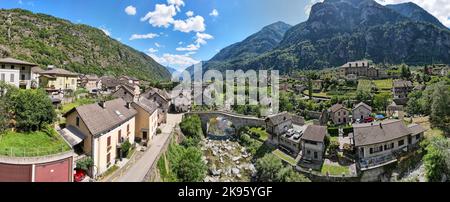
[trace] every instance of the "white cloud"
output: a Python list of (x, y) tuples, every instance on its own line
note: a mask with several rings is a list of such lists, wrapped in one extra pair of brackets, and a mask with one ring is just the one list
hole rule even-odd
[(179, 47), (175, 49), (178, 51), (197, 51), (200, 47), (200, 45), (199, 44), (195, 45), (196, 44), (191, 44), (186, 47)]
[(104, 34), (106, 34), (107, 36), (111, 36), (112, 35), (110, 30), (104, 26), (102, 26), (98, 28), (104, 32)]
[(170, 24), (174, 22), (173, 18), (176, 14), (175, 6), (174, 5), (156, 4), (155, 6), (155, 10), (152, 12), (148, 12), (142, 19), (141, 17), (141, 21), (148, 21), (152, 26), (157, 27), (164, 27), (166, 28), (170, 26)]
[(448, 0), (375, 0), (379, 3), (383, 5), (391, 4), (395, 4), (408, 2), (412, 2), (420, 6), (440, 20), (445, 26), (450, 27), (450, 4)]
[(177, 45), (182, 45), (184, 43), (181, 41), (177, 43), (179, 44)]
[(174, 23), (174, 29), (183, 32), (188, 33), (192, 31), (197, 32), (202, 32), (206, 30), (206, 26), (204, 22), (204, 18), (201, 16), (196, 16), (194, 17), (190, 17), (186, 20), (175, 20)]
[(186, 12), (186, 14), (189, 18), (190, 17), (194, 16), (194, 12), (193, 11), (190, 11)]
[(155, 41), (154, 45), (159, 48), (163, 46), (158, 43), (156, 42)]
[(211, 13), (208, 15), (215, 17), (219, 16), (219, 13), (217, 9), (213, 9)]
[(129, 40), (144, 39), (152, 39), (159, 36), (158, 34), (153, 33), (149, 33), (147, 34), (133, 34), (130, 38)]
[(194, 51), (190, 51), (192, 52), (188, 52), (184, 54), (184, 55), (188, 56), (196, 54), (196, 52)]
[(179, 13), (180, 10), (180, 7), (185, 6), (185, 4), (183, 0), (169, 0), (166, 2), (170, 5), (174, 5)]
[(151, 48), (146, 51), (149, 53), (154, 53), (158, 52), (158, 50), (153, 48)]
[(121, 38), (117, 38), (118, 41), (122, 41), (122, 39)]
[(137, 11), (136, 12), (136, 7), (135, 7), (131, 5), (125, 8), (125, 12), (129, 15), (136, 15)]
[(147, 54), (151, 57), (156, 61), (161, 64), (167, 66), (175, 66), (179, 68), (184, 68), (200, 62), (187, 55), (185, 55), (169, 54), (167, 53), (160, 57), (154, 54)]
[(196, 36), (197, 40), (196, 38), (196, 42), (197, 44), (201, 44), (203, 45), (207, 43), (206, 40), (210, 40), (215, 38), (212, 35), (204, 33), (197, 33)]

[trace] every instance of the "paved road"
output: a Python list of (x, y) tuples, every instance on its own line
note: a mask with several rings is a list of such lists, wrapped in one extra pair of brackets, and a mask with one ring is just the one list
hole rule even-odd
[(153, 139), (153, 143), (137, 161), (132, 163), (129, 168), (123, 171), (118, 171), (122, 173), (117, 177), (115, 179), (111, 179), (111, 181), (116, 182), (142, 182), (156, 159), (166, 141), (168, 140), (173, 129), (177, 124), (181, 122), (182, 114), (168, 114), (167, 120), (167, 124), (166, 124), (161, 127), (162, 133), (158, 135)]

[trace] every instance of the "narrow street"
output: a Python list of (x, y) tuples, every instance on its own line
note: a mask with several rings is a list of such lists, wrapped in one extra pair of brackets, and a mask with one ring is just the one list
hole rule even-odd
[(167, 123), (161, 126), (162, 133), (156, 136), (155, 137), (151, 145), (144, 153), (139, 156), (142, 156), (135, 161), (129, 162), (129, 164), (115, 173), (106, 181), (111, 182), (142, 182), (153, 164), (161, 151), (163, 146), (169, 138), (175, 126), (180, 123), (182, 118), (182, 114), (167, 114)]

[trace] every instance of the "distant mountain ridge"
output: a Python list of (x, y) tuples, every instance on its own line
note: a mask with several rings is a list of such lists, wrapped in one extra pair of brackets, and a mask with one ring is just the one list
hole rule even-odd
[(78, 24), (74, 24), (69, 21), (43, 14), (37, 14), (21, 9), (0, 9), (0, 57), (12, 57), (38, 64), (44, 67), (48, 65), (52, 65), (79, 73), (103, 75), (127, 75), (148, 80), (166, 80), (170, 78), (170, 74), (165, 67), (159, 64), (149, 56), (117, 41), (111, 38), (99, 29), (84, 25)]
[[(271, 51), (264, 51), (256, 56), (254, 52), (249, 53), (253, 57), (234, 57), (229, 53), (226, 60), (216, 60), (222, 58), (223, 52), (230, 52), (226, 49), (233, 49), (234, 45), (226, 48), (205, 64), (206, 69), (216, 69), (220, 70), (233, 69), (277, 69), (283, 72), (289, 72), (294, 69), (318, 69), (342, 65), (349, 61), (367, 58), (377, 63), (390, 63), (394, 64), (403, 63), (425, 64), (434, 62), (450, 64), (450, 30), (444, 26), (435, 18), (417, 5), (410, 3), (406, 4), (383, 6), (372, 0), (326, 0), (313, 6), (308, 20), (292, 27), (286, 31), (281, 41)], [(240, 56), (246, 53), (239, 53)]]

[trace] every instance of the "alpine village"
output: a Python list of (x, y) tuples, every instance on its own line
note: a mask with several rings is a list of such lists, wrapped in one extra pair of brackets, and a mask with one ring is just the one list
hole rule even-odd
[[(293, 26), (280, 21), (271, 24), (244, 40), (224, 48), (208, 61), (202, 61), (203, 70), (276, 70), (280, 71), (279, 88), (279, 112), (263, 116), (264, 107), (259, 105), (234, 105), (226, 107), (193, 104), (194, 92), (175, 88), (179, 83), (171, 81), (171, 70), (160, 64), (148, 55), (140, 52), (110, 37), (100, 29), (47, 15), (20, 9), (0, 9), (0, 182), (7, 182), (437, 182), (450, 181), (450, 30), (432, 15), (414, 3), (382, 5), (372, 0), (326, 0), (312, 6), (308, 20)], [(234, 86), (236, 90), (242, 88), (248, 95), (249, 89), (243, 86)], [(192, 73), (193, 65), (185, 70)]]

